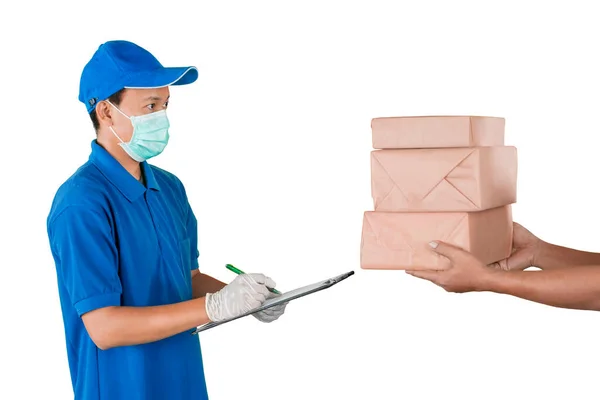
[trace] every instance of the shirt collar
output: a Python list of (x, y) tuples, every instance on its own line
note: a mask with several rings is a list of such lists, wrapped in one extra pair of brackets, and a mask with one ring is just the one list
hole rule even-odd
[(116, 159), (94, 140), (91, 145), (92, 149), (89, 159), (99, 170), (127, 199), (132, 202), (136, 200), (145, 193), (146, 189), (161, 190), (153, 173), (151, 166), (145, 161), (140, 163), (141, 169), (146, 181), (147, 188), (140, 182), (133, 177)]
[(157, 181), (153, 172), (153, 169), (150, 164), (149, 164), (145, 161), (140, 164), (141, 166), (142, 172), (144, 175), (146, 183), (148, 189), (152, 189), (158, 191), (160, 191), (160, 187)]

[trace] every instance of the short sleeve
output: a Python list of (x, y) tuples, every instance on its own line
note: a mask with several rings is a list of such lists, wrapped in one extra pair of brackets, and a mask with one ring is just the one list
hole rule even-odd
[(198, 231), (197, 220), (190, 205), (188, 204), (188, 211), (186, 229), (188, 235), (190, 239), (190, 246), (191, 268), (192, 270), (199, 269), (199, 264), (198, 260), (199, 256), (198, 243)]
[(96, 309), (111, 306), (120, 306), (122, 289), (118, 271), (118, 252), (112, 233), (111, 225), (107, 216), (82, 206), (70, 206), (54, 219), (49, 228), (50, 243), (56, 259), (57, 276), (67, 290), (72, 304), (79, 316)]

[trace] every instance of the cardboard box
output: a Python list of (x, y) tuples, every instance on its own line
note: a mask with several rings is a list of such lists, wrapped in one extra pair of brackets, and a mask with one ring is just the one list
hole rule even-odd
[(511, 254), (513, 229), (512, 220), (512, 209), (510, 205), (477, 212), (439, 213), (401, 213), (368, 211), (364, 213), (362, 232), (360, 258), (361, 269), (407, 270), (419, 270), (446, 269), (449, 265), (447, 258), (433, 252), (428, 243), (434, 240), (440, 240), (460, 247), (472, 253), (484, 263), (488, 264), (505, 259)]
[(471, 116), (415, 116), (411, 117), (392, 117), (374, 118), (371, 122), (373, 149), (416, 148), (480, 147), (493, 146), (503, 146), (505, 138), (505, 119), (497, 117)]
[(515, 203), (517, 199), (517, 148), (510, 146), (497, 147), (430, 149), (410, 149), (376, 150), (371, 152), (371, 190), (375, 211), (419, 212), (426, 211), (481, 211)]

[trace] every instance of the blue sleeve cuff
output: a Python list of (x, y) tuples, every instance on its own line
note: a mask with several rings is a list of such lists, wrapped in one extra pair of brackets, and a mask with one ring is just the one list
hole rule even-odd
[(87, 298), (77, 302), (74, 306), (79, 316), (81, 316), (86, 313), (100, 308), (111, 306), (120, 306), (121, 302), (120, 301), (121, 293), (107, 293), (105, 294), (99, 295)]
[(192, 256), (191, 266), (191, 270), (194, 270), (199, 269), (199, 259), (198, 261), (199, 255), (200, 255), (198, 250), (196, 248), (195, 252), (195, 256), (193, 258)]

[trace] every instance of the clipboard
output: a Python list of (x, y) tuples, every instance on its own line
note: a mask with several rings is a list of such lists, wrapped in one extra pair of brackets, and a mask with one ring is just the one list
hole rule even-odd
[(195, 334), (237, 319), (244, 317), (280, 304), (285, 303), (310, 294), (329, 288), (354, 274), (354, 270), (313, 284), (295, 289), (284, 293), (280, 296), (266, 300), (261, 306), (235, 317), (221, 321), (207, 323), (196, 328), (191, 334)]

